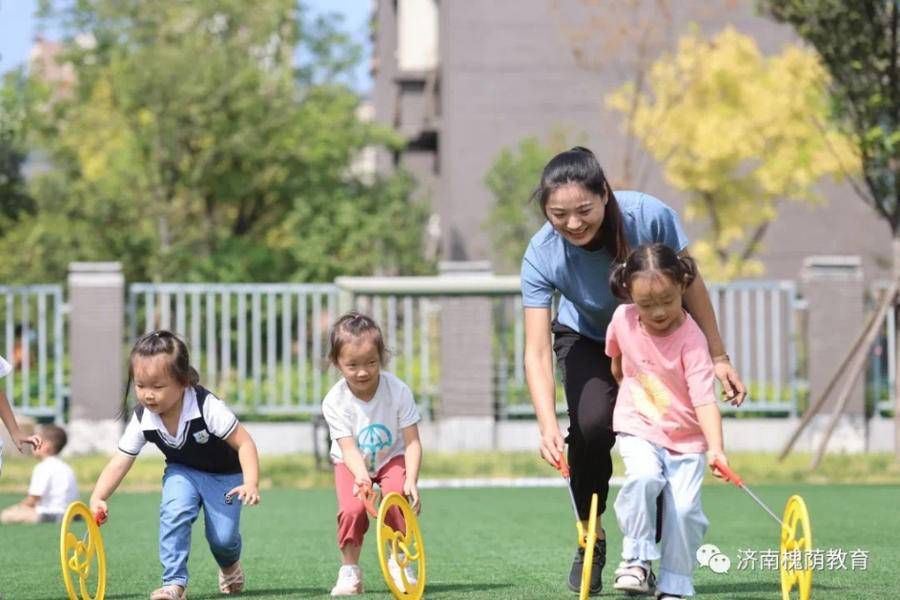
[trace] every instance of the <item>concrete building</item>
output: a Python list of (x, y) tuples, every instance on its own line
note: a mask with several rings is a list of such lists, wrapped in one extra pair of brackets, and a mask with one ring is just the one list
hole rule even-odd
[[(441, 257), (446, 260), (483, 260), (491, 257), (491, 246), (483, 224), (493, 200), (483, 178), (500, 151), (531, 135), (544, 140), (561, 128), (593, 149), (613, 182), (622, 179), (627, 155), (620, 116), (604, 107), (604, 97), (634, 75), (634, 64), (669, 47), (694, 24), (711, 36), (728, 25), (754, 37), (764, 53), (778, 52), (785, 43), (798, 40), (792, 30), (756, 14), (753, 0), (606, 0), (602, 3), (579, 0), (376, 0), (373, 40), (374, 103), (376, 120), (396, 126), (409, 140), (406, 150), (395, 156), (380, 156), (380, 166), (401, 165), (414, 173), (440, 222)], [(787, 203), (764, 235), (762, 258), (768, 278), (796, 278), (807, 255), (860, 255), (866, 281), (888, 276), (891, 256), (889, 227), (845, 185), (821, 184), (826, 203), (813, 207)], [(634, 155), (631, 162), (643, 160), (647, 170), (635, 186), (682, 210), (685, 198), (666, 184), (652, 159)], [(700, 225), (687, 223), (690, 235), (696, 239)]]

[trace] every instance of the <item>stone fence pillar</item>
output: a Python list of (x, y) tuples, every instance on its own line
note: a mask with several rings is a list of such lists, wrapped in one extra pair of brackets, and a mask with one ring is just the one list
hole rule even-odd
[[(865, 289), (860, 256), (812, 256), (805, 259), (801, 273), (801, 290), (808, 304), (806, 349), (811, 403), (817, 400), (854, 341), (860, 335), (865, 319), (864, 301)], [(841, 419), (828, 445), (828, 450), (862, 451), (865, 447), (865, 402), (864, 397), (865, 371), (853, 385)], [(836, 409), (837, 396), (846, 383), (846, 376), (839, 381), (817, 416), (810, 424), (811, 449), (818, 448), (820, 436)]]
[[(487, 296), (468, 295), (464, 296), (448, 296), (440, 298), (440, 354), (441, 358), (440, 405), (437, 416), (442, 419), (463, 417), (494, 418), (493, 311), (493, 299)], [(489, 263), (475, 262), (443, 262), (440, 266), (443, 277), (491, 275)]]
[(110, 452), (114, 450), (121, 431), (121, 415), (124, 386), (124, 279), (119, 262), (76, 262), (69, 265), (68, 286), (70, 312), (69, 317), (69, 355), (71, 359), (71, 381), (69, 433), (69, 453)]

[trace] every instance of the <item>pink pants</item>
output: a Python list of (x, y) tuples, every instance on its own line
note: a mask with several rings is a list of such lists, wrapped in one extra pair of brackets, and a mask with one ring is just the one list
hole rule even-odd
[[(353, 495), (354, 477), (344, 463), (336, 463), (334, 467), (338, 509), (337, 519), (338, 527), (337, 535), (339, 548), (344, 548), (347, 544), (362, 545), (364, 535), (370, 525), (363, 501)], [(379, 470), (372, 480), (379, 485), (383, 496), (391, 492), (403, 493), (403, 486), (406, 476), (404, 455), (393, 458)], [(405, 525), (402, 515), (398, 509), (394, 508), (387, 513), (386, 520), (388, 525), (398, 531), (405, 531)]]

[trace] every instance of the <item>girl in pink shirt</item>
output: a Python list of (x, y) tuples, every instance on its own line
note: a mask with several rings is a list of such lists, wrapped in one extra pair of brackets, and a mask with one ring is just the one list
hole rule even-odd
[[(618, 306), (606, 331), (606, 353), (612, 360), (613, 375), (620, 383), (612, 424), (626, 469), (626, 480), (615, 501), (615, 512), (624, 536), (622, 562), (615, 573), (614, 588), (630, 593), (652, 593), (655, 586), (658, 599), (682, 598), (693, 595), (692, 572), (708, 522), (701, 508), (700, 491), (705, 465), (717, 458), (727, 464), (722, 442), (721, 419), (716, 403), (713, 365), (704, 333), (682, 306), (684, 292), (697, 272), (692, 258), (681, 256), (664, 244), (639, 246), (611, 272), (610, 283), (614, 295), (631, 303)], [(663, 510), (661, 549), (656, 544), (657, 499), (661, 494)], [(651, 569), (651, 560), (660, 559), (658, 583)]]

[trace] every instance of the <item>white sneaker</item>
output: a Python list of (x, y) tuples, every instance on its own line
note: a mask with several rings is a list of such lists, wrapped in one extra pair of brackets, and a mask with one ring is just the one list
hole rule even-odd
[(331, 597), (357, 595), (363, 593), (362, 575), (359, 566), (355, 565), (342, 565), (339, 571), (337, 581), (331, 592)]
[[(388, 559), (388, 569), (395, 584), (402, 591), (409, 591), (417, 584), (417, 576), (411, 564), (406, 564), (405, 568), (401, 569), (400, 565), (393, 555)], [(406, 579), (408, 585), (403, 583), (402, 572), (405, 571)], [(404, 561), (404, 555), (400, 552), (400, 562)]]

